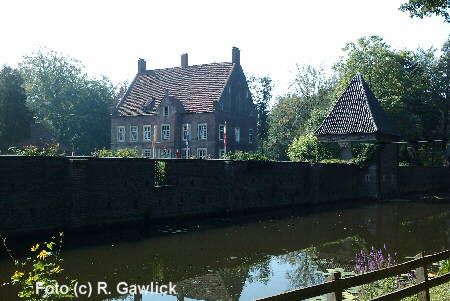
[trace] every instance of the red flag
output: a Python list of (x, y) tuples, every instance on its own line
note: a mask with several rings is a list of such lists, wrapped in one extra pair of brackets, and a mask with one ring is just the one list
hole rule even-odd
[(224, 146), (225, 150), (227, 146), (227, 134), (226, 127), (226, 123), (225, 123), (223, 135)]

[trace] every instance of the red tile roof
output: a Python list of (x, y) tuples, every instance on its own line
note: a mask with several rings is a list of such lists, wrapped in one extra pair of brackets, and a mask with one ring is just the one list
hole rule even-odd
[(214, 107), (214, 102), (219, 100), (228, 78), (233, 68), (233, 63), (224, 62), (226, 63), (215, 63), (162, 69), (148, 70), (144, 73), (137, 74), (133, 82), (117, 107), (118, 115), (123, 116), (145, 115), (150, 113), (145, 111), (144, 107), (154, 99), (155, 102), (153, 108), (155, 110), (165, 95), (167, 89), (169, 95), (174, 97), (180, 101), (187, 112), (212, 112)]

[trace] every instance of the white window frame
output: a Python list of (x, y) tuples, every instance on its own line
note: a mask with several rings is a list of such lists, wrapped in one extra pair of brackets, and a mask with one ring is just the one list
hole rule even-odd
[(158, 150), (159, 154), (159, 158), (171, 158), (172, 156), (172, 149), (168, 148), (166, 149), (162, 149), (162, 148)]
[(219, 124), (219, 141), (223, 141), (224, 140), (225, 124)]
[(125, 126), (117, 126), (117, 142), (125, 142), (126, 135), (126, 131)]
[[(207, 155), (207, 148), (197, 148), (197, 157), (200, 159), (206, 159)], [(200, 156), (200, 152), (204, 152), (204, 156)]]
[(187, 139), (184, 137), (186, 137), (185, 133), (187, 133), (187, 135), (189, 138), (188, 140), (191, 140), (190, 125), (189, 123), (186, 123), (182, 124), (182, 134), (181, 132), (182, 137), (182, 141), (186, 141)]
[(249, 144), (253, 144), (254, 140), (254, 133), (253, 129), (249, 129), (248, 136), (248, 142)]
[(240, 143), (240, 127), (235, 127), (235, 141), (236, 143)]
[(143, 141), (151, 141), (151, 136), (152, 138), (151, 133), (152, 133), (151, 128), (153, 126), (149, 125), (143, 125)]
[(184, 159), (188, 159), (190, 156), (190, 148), (182, 148), (181, 151), (181, 158)]
[[(130, 126), (130, 142), (137, 142), (138, 140), (138, 126)], [(135, 132), (135, 135), (133, 135), (133, 132)]]
[[(198, 140), (207, 140), (207, 135), (208, 131), (207, 128), (207, 123), (202, 123), (198, 124)], [(201, 128), (204, 127), (204, 130), (201, 134)], [(201, 135), (202, 134), (204, 135)]]
[(167, 117), (165, 118), (169, 117), (169, 106), (164, 106), (163, 109), (163, 117)]
[[(143, 157), (146, 158), (150, 159), (153, 158), (153, 150), (151, 149), (143, 149), (142, 152)], [(149, 156), (146, 156), (147, 151), (149, 154)]]
[[(162, 124), (161, 127), (161, 140), (167, 141), (170, 140), (170, 124)], [(166, 130), (163, 128), (167, 127), (167, 129)], [(167, 131), (167, 133), (164, 132)], [(165, 135), (166, 134), (168, 135)]]

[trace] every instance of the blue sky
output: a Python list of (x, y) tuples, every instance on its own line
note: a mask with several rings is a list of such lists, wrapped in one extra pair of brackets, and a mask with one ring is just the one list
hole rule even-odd
[(403, 0), (287, 1), (234, 1), (205, 1), (201, 0), (181, 1), (93, 1), (55, 1), (45, 0), (35, 1), (12, 0), (0, 2), (0, 26), (1, 30), (0, 63), (15, 66), (23, 56), (41, 47), (46, 47), (81, 60), (84, 64), (88, 73), (94, 76), (106, 75), (115, 83), (132, 79), (136, 73), (138, 57), (146, 58), (148, 69), (176, 66), (180, 64), (180, 54), (189, 53), (189, 64), (230, 61), (232, 45), (241, 48), (241, 63), (245, 71), (250, 74), (271, 76), (275, 84), (275, 94), (282, 94), (287, 91), (296, 63), (323, 64), (326, 69), (343, 54), (342, 49), (345, 43), (366, 35), (379, 35), (396, 48), (414, 49), (418, 47), (426, 48), (433, 47), (440, 48), (450, 33), (450, 26), (444, 23), (442, 18), (411, 19), (408, 15), (397, 10)]

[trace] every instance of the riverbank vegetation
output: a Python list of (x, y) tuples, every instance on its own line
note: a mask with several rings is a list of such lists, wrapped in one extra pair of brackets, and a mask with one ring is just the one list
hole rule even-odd
[[(3, 286), (9, 286), (14, 287), (18, 291), (17, 295), (20, 300), (29, 301), (46, 301), (67, 300), (75, 298), (73, 287), (76, 280), (70, 279), (64, 274), (63, 261), (61, 257), (61, 251), (64, 235), (61, 231), (58, 235), (52, 237), (49, 242), (39, 243), (31, 246), (29, 255), (24, 258), (16, 257), (6, 244), (6, 238), (1, 237), (3, 245), (15, 268), (15, 272), (11, 275), (9, 283), (4, 283)], [(42, 289), (37, 288), (37, 282)], [(52, 290), (47, 288), (53, 288)]]

